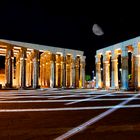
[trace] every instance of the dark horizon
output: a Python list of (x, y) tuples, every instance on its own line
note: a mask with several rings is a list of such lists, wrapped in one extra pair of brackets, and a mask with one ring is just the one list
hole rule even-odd
[[(92, 70), (95, 70), (95, 56), (96, 50), (118, 43), (138, 36), (140, 35), (140, 22), (138, 19), (134, 20), (137, 15), (130, 12), (120, 12), (113, 10), (106, 10), (106, 8), (102, 9), (102, 11), (98, 12), (98, 7), (88, 8), (91, 10), (84, 11), (82, 7), (72, 8), (63, 7), (55, 6), (51, 8), (43, 2), (37, 1), (32, 2), (20, 3), (15, 2), (7, 3), (2, 3), (0, 11), (1, 21), (0, 25), (1, 27), (0, 34), (0, 38), (4, 39), (40, 44), (51, 46), (64, 48), (75, 49), (84, 51), (84, 55), (86, 56), (86, 74), (92, 75)], [(93, 24), (98, 24), (102, 29), (104, 33), (102, 36), (97, 36), (93, 34), (92, 29)]]

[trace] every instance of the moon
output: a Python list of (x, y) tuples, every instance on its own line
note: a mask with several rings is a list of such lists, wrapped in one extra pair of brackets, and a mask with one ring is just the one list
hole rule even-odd
[(98, 36), (102, 36), (104, 33), (102, 29), (98, 24), (94, 24), (92, 28), (93, 33)]

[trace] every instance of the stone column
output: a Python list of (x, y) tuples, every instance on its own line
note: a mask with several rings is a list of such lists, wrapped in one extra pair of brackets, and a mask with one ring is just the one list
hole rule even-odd
[(61, 54), (60, 58), (61, 56), (60, 69), (60, 86), (62, 89), (63, 85), (63, 56)]
[(138, 90), (140, 89), (140, 53), (139, 48), (137, 44), (134, 44), (134, 81), (135, 89)]
[(139, 54), (138, 61), (138, 84), (137, 89), (140, 90), (140, 56)]
[(50, 86), (51, 88), (55, 87), (55, 54), (52, 54), (52, 58), (50, 64), (51, 69), (50, 76)]
[(39, 51), (35, 50), (34, 49), (33, 56), (33, 88), (37, 88), (38, 86), (39, 70)]
[(15, 86), (15, 76), (16, 78), (15, 69), (14, 62), (15, 62), (14, 58), (14, 54), (13, 52), (12, 63), (12, 86), (16, 87)]
[(73, 62), (72, 57), (71, 55), (70, 66), (70, 88), (72, 88), (73, 87), (72, 82), (72, 64)]
[(32, 62), (31, 57), (30, 55), (27, 55), (26, 66), (26, 86), (29, 86), (27, 87), (31, 86), (31, 60)]
[[(45, 63), (44, 63), (44, 58), (42, 59), (42, 85), (44, 87), (45, 86)], [(44, 57), (44, 56), (43, 56)]]
[(102, 55), (98, 54), (95, 56), (96, 58), (95, 57), (96, 61), (96, 88), (101, 88), (102, 84), (101, 86), (101, 62), (100, 58), (101, 60), (101, 56)]
[(80, 72), (79, 83), (79, 88), (82, 88), (83, 77), (82, 73), (83, 65), (82, 61), (82, 57), (80, 57), (80, 68), (79, 66), (80, 71), (78, 72)]
[(40, 60), (40, 85), (42, 88), (42, 79), (43, 81), (42, 77), (42, 73), (43, 65), (42, 59), (42, 55), (41, 53)]
[(122, 83), (121, 81), (122, 85), (121, 89), (126, 90), (128, 89), (128, 52), (125, 48), (125, 50), (122, 50), (122, 72), (121, 76), (123, 77), (121, 77)]
[(80, 66), (81, 64), (80, 69), (80, 79), (81, 87), (84, 88), (85, 86), (85, 61), (86, 57), (84, 56), (83, 55), (81, 61)]
[(20, 69), (20, 53), (19, 51), (16, 57), (16, 85), (18, 89), (20, 86), (20, 76), (21, 78)]
[(62, 80), (62, 87), (65, 88), (66, 86), (66, 56), (63, 56), (62, 70), (63, 74), (61, 75), (63, 75)]
[(26, 49), (25, 48), (21, 48), (20, 52), (21, 54), (20, 62), (21, 70), (20, 68), (21, 72), (20, 70), (21, 74), (21, 88), (25, 88), (26, 86)]
[(53, 80), (55, 80), (54, 75), (54, 69), (55, 65), (54, 61), (51, 61), (51, 69), (50, 82), (50, 87), (53, 88), (54, 86), (55, 81)]
[(79, 88), (79, 84), (80, 76), (80, 61), (79, 57), (76, 57), (75, 64), (75, 87), (78, 88)]
[(103, 77), (104, 87), (105, 89), (109, 89), (110, 87), (110, 67), (109, 60), (106, 58), (109, 56), (104, 56), (103, 59), (104, 57), (103, 66)]
[(135, 78), (134, 74), (135, 76), (134, 65), (134, 54), (132, 54), (131, 63), (132, 64), (131, 71), (131, 76), (132, 74), (131, 79), (132, 87), (134, 88), (135, 87), (134, 82), (135, 84)]
[(72, 60), (72, 87), (75, 88), (75, 57), (73, 57)]
[(119, 88), (118, 81), (118, 61), (116, 53), (115, 55), (113, 51), (112, 56), (111, 63), (112, 67), (111, 76), (111, 89), (118, 89)]
[(85, 86), (85, 64), (86, 66), (85, 61), (83, 61), (82, 70), (82, 88), (86, 87)]
[(26, 86), (29, 87), (29, 76), (30, 78), (29, 73), (30, 73), (29, 70), (29, 62), (30, 64), (29, 59), (29, 55), (27, 55), (26, 66)]
[(67, 55), (66, 58), (66, 87), (68, 88), (72, 87), (72, 56), (71, 55)]
[(12, 77), (13, 79), (12, 74), (13, 70), (12, 63), (13, 56), (13, 52), (12, 48), (13, 50), (12, 46), (7, 46), (6, 54), (5, 61), (5, 69), (6, 83), (6, 87), (12, 87), (13, 82), (11, 81), (13, 80)]

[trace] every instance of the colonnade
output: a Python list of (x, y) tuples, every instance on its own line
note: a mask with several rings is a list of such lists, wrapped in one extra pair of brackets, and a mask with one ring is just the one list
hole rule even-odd
[[(140, 89), (140, 44), (139, 42), (134, 40), (130, 40), (125, 42), (116, 44), (103, 49), (97, 50), (95, 58), (96, 60), (96, 88), (113, 89), (122, 89), (126, 90), (131, 89)], [(119, 61), (119, 57), (121, 58)]]
[[(5, 87), (9, 87), (26, 88), (30, 87), (35, 88), (41, 87), (44, 88), (51, 88), (55, 87), (60, 88), (81, 88), (85, 86), (85, 56), (80, 55), (75, 53), (67, 53), (66, 50), (61, 52), (44, 50), (39, 50), (31, 48), (19, 46), (15, 46), (12, 44), (6, 44), (7, 46), (3, 49), (7, 50), (5, 52)], [(13, 75), (15, 78), (16, 83), (13, 84)]]
[[(55, 54), (48, 52), (44, 52), (46, 53), (42, 53), (40, 59), (40, 85), (43, 87), (60, 87), (75, 88), (73, 87), (79, 88), (84, 87), (85, 79), (85, 60), (84, 56), (81, 60), (80, 56), (73, 57), (71, 54), (66, 54), (68, 55), (64, 56), (60, 53)], [(80, 62), (79, 60), (77, 64), (77, 60), (80, 58)]]

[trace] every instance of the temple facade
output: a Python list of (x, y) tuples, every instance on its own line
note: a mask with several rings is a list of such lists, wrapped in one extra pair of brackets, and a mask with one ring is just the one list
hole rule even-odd
[(36, 88), (40, 87), (43, 88), (51, 88), (55, 87), (60, 88), (83, 88), (85, 83), (85, 56), (83, 56), (83, 51), (61, 48), (54, 47), (42, 45), (28, 43), (13, 41), (0, 39), (0, 57), (4, 57), (5, 62), (0, 62), (5, 64), (4, 65), (5, 73), (0, 77), (5, 77), (0, 79), (2, 81), (0, 81), (3, 87), (12, 88), (12, 87), (21, 88), (29, 88), (27, 87)]
[(96, 51), (96, 57), (95, 55), (96, 63), (96, 88), (111, 89), (122, 89), (127, 90), (132, 89), (139, 90), (140, 88), (140, 37), (135, 37), (137, 38), (132, 39), (113, 45)]

